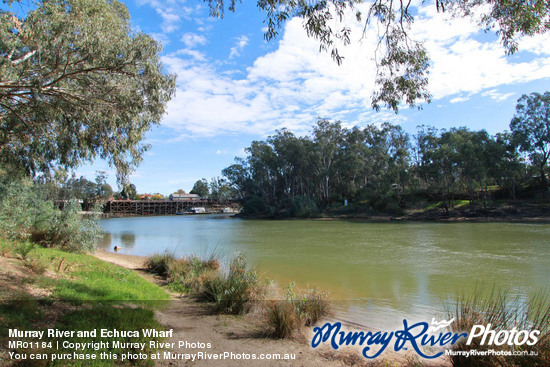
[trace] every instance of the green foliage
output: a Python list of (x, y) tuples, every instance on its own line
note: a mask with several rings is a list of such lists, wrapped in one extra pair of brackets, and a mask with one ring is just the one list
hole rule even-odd
[(323, 318), (332, 314), (331, 307), (326, 295), (316, 290), (309, 290), (298, 296), (295, 291), (295, 284), (292, 282), (285, 288), (286, 292), (285, 299), (280, 301), (270, 301), (266, 303), (265, 315), (268, 328), (268, 333), (272, 336), (278, 338), (286, 338), (292, 336), (294, 332), (298, 330), (303, 326), (311, 326), (315, 324)]
[[(314, 126), (311, 136), (298, 138), (288, 130), (279, 131), (265, 141), (254, 141), (247, 150), (247, 159), (236, 159), (236, 163), (222, 171), (230, 183), (243, 198), (243, 215), (263, 217), (314, 217), (322, 213), (362, 215), (379, 213), (402, 216), (407, 208), (428, 206), (439, 201), (446, 212), (458, 208), (454, 203), (458, 200), (468, 200), (468, 206), (462, 206), (476, 216), (476, 209), (482, 214), (489, 206), (491, 200), (506, 197), (515, 200), (518, 193), (528, 198), (534, 180), (530, 170), (538, 168), (526, 164), (518, 149), (519, 139), (510, 133), (501, 133), (491, 136), (484, 130), (472, 131), (463, 127), (440, 131), (432, 127), (420, 126), (413, 142), (402, 128), (388, 123), (345, 129), (340, 123), (322, 119)], [(547, 149), (534, 137), (529, 137), (530, 144)], [(547, 156), (550, 152), (549, 148), (537, 157)], [(544, 128), (540, 127), (537, 131), (542, 135)], [(347, 199), (348, 207), (341, 207)], [(546, 177), (540, 172), (536, 177)], [(549, 166), (544, 162), (544, 171)]]
[(176, 260), (170, 263), (168, 273), (169, 286), (173, 289), (181, 292), (188, 291), (186, 292), (196, 293), (205, 279), (209, 277), (206, 273), (213, 273), (220, 268), (220, 262), (212, 256), (208, 259), (201, 259), (195, 255), (188, 257)]
[(515, 115), (510, 124), (510, 128), (513, 134), (513, 138), (523, 152), (527, 153), (531, 162), (534, 166), (538, 167), (540, 179), (544, 190), (548, 188), (546, 173), (550, 156), (550, 91), (543, 94), (535, 93), (528, 95), (523, 95), (518, 101)]
[(175, 260), (175, 256), (171, 253), (167, 251), (163, 254), (154, 254), (147, 257), (145, 264), (145, 268), (150, 272), (160, 276), (166, 277), (168, 274), (168, 270), (171, 263)]
[(191, 256), (178, 259), (173, 253), (166, 252), (163, 254), (155, 254), (147, 258), (145, 266), (151, 272), (167, 279), (169, 287), (175, 291), (196, 293), (205, 279), (210, 275), (205, 273), (213, 273), (220, 268), (220, 261), (213, 255), (206, 259), (202, 259), (196, 256)]
[(18, 181), (4, 181), (0, 186), (0, 229), (6, 239), (22, 241), (28, 240), (49, 247), (57, 247), (67, 251), (80, 252), (94, 250), (102, 231), (94, 217), (80, 215), (81, 208), (79, 203), (74, 200), (66, 203), (63, 210), (59, 210), (52, 201), (48, 200), (44, 187), (34, 184), (28, 180)]
[(170, 266), (176, 259), (174, 254), (170, 252), (166, 251), (165, 253), (161, 254), (154, 254), (147, 257), (145, 264), (146, 269), (150, 272), (164, 277), (168, 276), (169, 272)]
[(267, 207), (265, 202), (263, 199), (256, 195), (252, 195), (249, 199), (244, 201), (243, 208), (243, 214), (251, 216), (265, 213)]
[(233, 187), (229, 185), (226, 179), (218, 177), (212, 177), (209, 187), (210, 194), (210, 198), (214, 200), (222, 201), (235, 198), (236, 193)]
[(259, 299), (262, 292), (263, 291), (258, 283), (258, 277), (255, 271), (248, 268), (246, 258), (243, 254), (239, 254), (231, 261), (228, 273), (208, 278), (204, 280), (197, 296), (201, 300), (209, 302), (214, 302), (218, 311), (230, 314), (242, 314), (249, 311), (253, 303)]
[(14, 243), (12, 251), (15, 254), (21, 259), (23, 260), (27, 259), (27, 258), (29, 254), (36, 246), (35, 244), (29, 241), (24, 241), (22, 242), (18, 242)]
[(297, 196), (291, 199), (291, 210), (292, 216), (306, 218), (315, 217), (319, 215), (319, 209), (316, 203), (312, 198), (305, 196)]
[(165, 105), (172, 95), (175, 87), (175, 77), (163, 74), (159, 56), (160, 46), (152, 37), (132, 30), (128, 11), (124, 4), (117, 1), (94, 0), (44, 1), (39, 0), (34, 2), (6, 1), (0, 13), (0, 60), (0, 162), (20, 168), (29, 173), (49, 172), (54, 164), (72, 168), (100, 156), (117, 168), (119, 180), (123, 181), (131, 169), (135, 167), (147, 147), (141, 142), (146, 131), (159, 122), (165, 111)]
[(200, 196), (201, 197), (208, 197), (208, 196), (210, 192), (207, 180), (204, 177), (203, 179), (196, 181), (191, 191), (190, 190), (190, 194), (196, 194)]

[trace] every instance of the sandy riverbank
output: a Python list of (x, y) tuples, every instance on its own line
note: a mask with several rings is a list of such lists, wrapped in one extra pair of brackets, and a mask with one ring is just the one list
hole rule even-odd
[[(157, 320), (168, 329), (174, 329), (174, 336), (167, 341), (177, 343), (181, 341), (209, 343), (213, 346), (205, 351), (217, 353), (229, 352), (250, 354), (269, 353), (283, 354), (294, 353), (297, 360), (287, 361), (271, 361), (267, 364), (252, 360), (214, 361), (189, 361), (184, 365), (217, 366), (344, 366), (411, 366), (415, 365), (434, 366), (449, 366), (449, 362), (442, 358), (435, 361), (422, 360), (422, 364), (414, 364), (420, 360), (413, 352), (404, 354), (387, 351), (380, 357), (370, 361), (362, 357), (358, 348), (348, 347), (336, 350), (326, 346), (314, 349), (310, 345), (312, 329), (303, 330), (303, 335), (293, 339), (270, 339), (263, 336), (262, 316), (258, 311), (242, 316), (219, 315), (214, 313), (210, 305), (197, 302), (189, 297), (172, 293), (172, 300), (169, 306), (162, 310), (156, 311)], [(145, 257), (96, 250), (95, 257), (137, 271), (148, 279), (162, 285), (163, 280), (144, 271)], [(158, 366), (181, 365), (172, 361), (159, 361)], [(353, 330), (356, 325), (343, 325), (348, 330)], [(360, 328), (366, 331), (370, 329)]]

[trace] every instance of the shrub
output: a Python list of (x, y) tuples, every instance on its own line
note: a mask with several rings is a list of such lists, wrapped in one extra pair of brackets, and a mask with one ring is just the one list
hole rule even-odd
[(170, 267), (172, 263), (176, 261), (174, 254), (167, 251), (163, 254), (154, 254), (148, 257), (147, 258), (145, 264), (146, 269), (150, 272), (164, 277), (168, 277)]
[[(506, 293), (502, 293), (494, 290), (485, 296), (482, 289), (476, 291), (471, 297), (462, 297), (457, 301), (455, 309), (448, 316), (457, 320), (452, 325), (453, 332), (470, 331), (474, 325), (486, 325), (491, 324), (491, 329), (498, 330), (536, 330), (540, 330), (539, 341), (533, 346), (529, 346), (530, 350), (536, 352), (538, 355), (504, 356), (496, 356), (492, 355), (484, 356), (477, 355), (468, 357), (455, 355), (451, 357), (452, 366), (516, 366), (520, 365), (531, 366), (545, 366), (550, 364), (550, 298), (548, 293), (538, 294), (527, 301), (520, 296), (512, 298)], [(460, 351), (474, 349), (479, 351), (491, 349), (498, 350), (522, 350), (525, 346), (511, 346), (506, 343), (502, 345), (481, 345), (481, 337), (473, 339), (470, 345), (459, 343), (454, 345), (454, 349)]]
[(212, 257), (206, 260), (201, 259), (196, 256), (191, 256), (189, 257), (171, 261), (168, 265), (168, 277), (170, 285), (173, 289), (181, 292), (185, 291), (194, 293), (199, 290), (203, 279), (201, 275), (206, 272), (210, 272), (218, 270), (220, 267), (220, 261)]
[(297, 330), (300, 326), (300, 321), (297, 316), (296, 309), (293, 303), (289, 301), (267, 301), (266, 306), (265, 315), (270, 329), (268, 332), (269, 335), (276, 338), (286, 338), (291, 336), (295, 330)]
[(9, 240), (22, 241), (28, 240), (49, 247), (56, 247), (64, 250), (76, 252), (93, 251), (102, 231), (95, 218), (80, 215), (80, 204), (75, 200), (68, 202), (63, 210), (57, 209), (52, 201), (48, 199), (47, 194), (42, 188), (34, 184), (29, 180), (11, 181), (0, 183), (0, 230), (4, 238)]
[(197, 295), (200, 300), (214, 302), (218, 311), (231, 314), (242, 314), (248, 312), (255, 301), (259, 300), (262, 290), (258, 283), (257, 273), (247, 267), (247, 262), (246, 258), (243, 254), (239, 254), (231, 261), (228, 274), (220, 274), (204, 279), (204, 280)]
[(317, 290), (308, 290), (301, 298), (295, 301), (296, 310), (299, 317), (303, 322), (305, 326), (311, 326), (315, 324), (324, 317), (328, 316), (332, 313), (329, 301), (328, 303), (327, 295), (322, 293)]
[(37, 246), (33, 243), (28, 241), (23, 241), (25, 242), (18, 242), (13, 245), (13, 251), (21, 260), (25, 260), (33, 249)]
[(0, 255), (5, 257), (11, 255), (14, 249), (14, 245), (11, 242), (2, 240), (0, 238)]
[(279, 301), (271, 301), (267, 303), (265, 313), (268, 330), (268, 334), (274, 337), (281, 338), (289, 337), (297, 330), (304, 326), (311, 326), (318, 322), (319, 320), (332, 314), (331, 308), (326, 295), (316, 290), (309, 290), (298, 297), (294, 289), (295, 285), (292, 281), (285, 289), (286, 293), (285, 300)]
[(304, 218), (315, 217), (319, 215), (319, 209), (316, 202), (311, 198), (307, 196), (297, 196), (292, 199), (291, 204), (291, 214), (296, 217), (302, 217)]
[(248, 199), (244, 201), (242, 213), (245, 215), (252, 215), (265, 214), (268, 210), (267, 205), (264, 199), (260, 198), (259, 196), (253, 195)]

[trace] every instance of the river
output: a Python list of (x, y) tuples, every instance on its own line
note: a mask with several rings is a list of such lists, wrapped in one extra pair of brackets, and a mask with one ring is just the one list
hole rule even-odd
[(495, 287), (520, 296), (527, 296), (550, 288), (550, 224), (495, 223), (451, 223), (395, 222), (376, 223), (357, 221), (287, 220), (246, 220), (220, 215), (187, 215), (182, 216), (139, 217), (106, 219), (99, 221), (106, 233), (100, 246), (111, 251), (115, 245), (122, 248), (124, 254), (147, 255), (169, 251), (181, 256), (193, 254), (206, 257), (213, 253), (227, 260), (236, 252), (244, 252), (249, 260), (263, 276), (275, 280), (281, 287), (294, 280), (298, 286), (316, 287), (328, 291), (334, 303), (339, 318), (379, 328), (402, 324), (402, 318), (429, 322), (434, 317), (444, 318), (446, 309), (460, 293), (470, 294), (477, 288), (491, 289)]

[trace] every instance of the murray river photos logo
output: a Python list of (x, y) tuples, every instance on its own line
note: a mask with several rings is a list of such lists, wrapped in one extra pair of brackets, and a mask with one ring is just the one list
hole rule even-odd
[(448, 321), (444, 320), (438, 322), (433, 318), (431, 325), (426, 322), (411, 324), (404, 318), (403, 323), (403, 329), (389, 332), (377, 331), (344, 331), (340, 322), (331, 323), (327, 322), (323, 326), (313, 328), (312, 347), (316, 348), (323, 343), (329, 344), (335, 351), (342, 346), (354, 345), (363, 347), (362, 354), (365, 358), (373, 359), (381, 355), (389, 346), (393, 346), (393, 351), (408, 350), (410, 346), (419, 356), (428, 359), (438, 358), (445, 353), (441, 350), (428, 355), (423, 352), (424, 347), (449, 348), (465, 338), (465, 345), (471, 345), (474, 338), (480, 338), (479, 345), (493, 346), (510, 345), (520, 346), (525, 345), (532, 346), (538, 343), (539, 330), (518, 330), (514, 328), (510, 330), (492, 330), (491, 324), (483, 325), (474, 325), (470, 332), (454, 333), (445, 330), (456, 320), (454, 318)]

